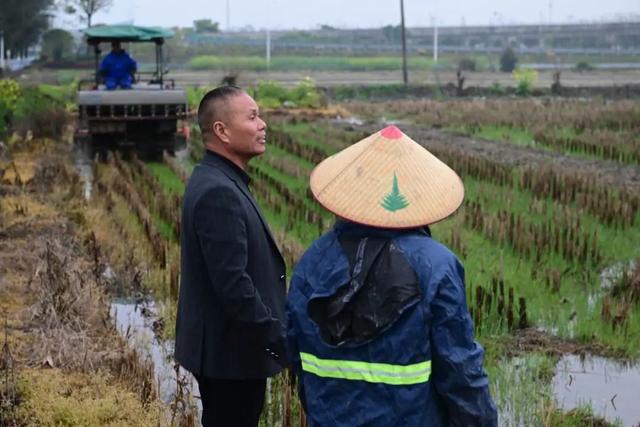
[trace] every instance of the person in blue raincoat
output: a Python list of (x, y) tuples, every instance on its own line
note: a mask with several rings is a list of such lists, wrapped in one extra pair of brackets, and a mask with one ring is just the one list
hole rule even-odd
[(112, 50), (102, 61), (100, 65), (99, 71), (104, 78), (105, 86), (108, 90), (113, 90), (119, 87), (123, 89), (131, 89), (132, 84), (134, 79), (134, 75), (137, 70), (137, 63), (121, 46), (120, 41), (112, 41)]
[(310, 427), (348, 427), (497, 426), (497, 411), (489, 392), (487, 376), (483, 369), (483, 349), (474, 339), (472, 322), (466, 304), (463, 266), (451, 251), (431, 237), (428, 225), (444, 219), (457, 210), (465, 196), (462, 182), (455, 172), (395, 127), (390, 126), (353, 145), (320, 163), (311, 174), (310, 187), (318, 202), (340, 218), (332, 229), (312, 244), (294, 269), (287, 300), (289, 356), (298, 379), (300, 397)]

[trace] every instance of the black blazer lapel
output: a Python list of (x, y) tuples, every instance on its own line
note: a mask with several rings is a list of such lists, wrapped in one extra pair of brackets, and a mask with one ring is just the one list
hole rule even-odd
[(263, 217), (259, 207), (252, 195), (244, 184), (237, 181), (240, 179), (234, 171), (224, 161), (213, 156), (208, 156), (206, 154), (203, 164), (218, 169), (228, 177), (251, 203), (256, 212), (262, 223), (262, 226), (265, 230), (283, 264), (285, 263), (275, 238), (272, 234), (266, 219)]
[(223, 160), (211, 155), (207, 152), (203, 160), (202, 164), (221, 170), (228, 178), (232, 180), (246, 198), (250, 201), (258, 216), (277, 253), (282, 260), (283, 264), (285, 263), (284, 259), (279, 249), (275, 239), (252, 194), (248, 190), (244, 183), (239, 182), (239, 178), (229, 165), (224, 162)]
[(275, 239), (271, 232), (269, 227), (258, 206), (253, 196), (247, 190), (244, 186), (239, 184), (236, 180), (232, 178), (237, 187), (240, 189), (243, 194), (251, 203), (262, 223), (263, 227), (267, 233), (278, 253), (282, 258), (282, 254), (281, 254)]

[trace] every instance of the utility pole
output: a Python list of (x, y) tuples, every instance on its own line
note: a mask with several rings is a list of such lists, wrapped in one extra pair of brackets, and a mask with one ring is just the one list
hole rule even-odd
[(0, 30), (0, 70), (5, 71), (5, 57), (4, 38), (4, 32)]
[(270, 30), (271, 29), (267, 28), (266, 33), (266, 62), (267, 72), (270, 68), (271, 52), (271, 37)]
[(406, 46), (405, 20), (404, 13), (404, 1), (400, 0), (401, 18), (401, 26), (402, 48), (402, 54), (403, 76), (403, 82), (405, 86), (408, 85), (407, 59)]
[(432, 18), (433, 34), (433, 59), (434, 63), (438, 63), (438, 29), (436, 19)]
[(231, 0), (227, 0), (226, 3), (226, 30), (229, 31), (230, 31), (230, 5), (229, 1)]

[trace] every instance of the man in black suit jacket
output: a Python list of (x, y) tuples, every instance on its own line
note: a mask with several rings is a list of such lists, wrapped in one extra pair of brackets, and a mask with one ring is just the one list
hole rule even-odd
[(194, 170), (186, 189), (183, 202), (181, 244), (181, 280), (176, 327), (175, 357), (184, 368), (193, 373), (198, 382), (203, 405), (202, 422), (204, 426), (257, 426), (264, 401), (266, 378), (277, 374), (285, 363), (285, 347), (284, 306), (286, 297), (285, 280), (285, 264), (266, 222), (248, 187), (250, 179), (246, 171), (249, 159), (265, 151), (266, 124), (259, 116), (257, 103), (238, 87), (226, 86), (212, 90), (203, 97), (198, 110), (198, 118), (206, 149), (204, 159)]

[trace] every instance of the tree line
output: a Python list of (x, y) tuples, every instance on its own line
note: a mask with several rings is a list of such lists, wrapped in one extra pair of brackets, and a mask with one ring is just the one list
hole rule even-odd
[(42, 35), (49, 27), (56, 13), (62, 11), (67, 14), (76, 15), (88, 26), (92, 26), (92, 17), (100, 10), (108, 9), (112, 4), (113, 0), (3, 0), (0, 10), (0, 36), (4, 36), (5, 51), (0, 53), (8, 57), (26, 56), (29, 48), (37, 43)]

